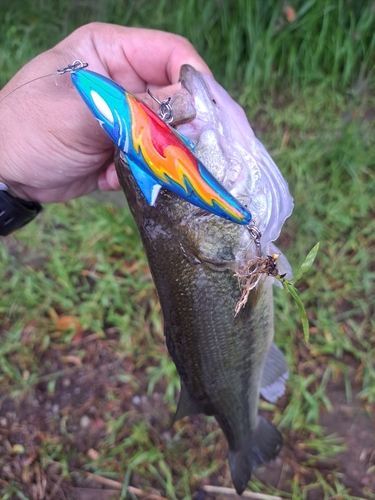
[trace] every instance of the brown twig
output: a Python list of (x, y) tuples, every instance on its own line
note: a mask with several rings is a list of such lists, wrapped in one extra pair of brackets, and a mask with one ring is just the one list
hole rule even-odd
[[(49, 497), (50, 500), (51, 500), (55, 497), (56, 493), (60, 490), (61, 485), (64, 479), (64, 476), (60, 476), (53, 488), (53, 489)], [(42, 496), (39, 498), (43, 498)]]
[[(202, 489), (208, 493), (226, 494), (227, 495), (238, 496), (235, 490), (230, 488), (216, 486), (206, 485)], [(258, 493), (247, 491), (242, 492), (242, 497), (249, 498), (256, 500), (283, 500), (281, 497)]]
[[(116, 490), (122, 490), (123, 486), (121, 482), (117, 481), (95, 474), (78, 469), (74, 468), (74, 471), (79, 473), (83, 475), (92, 480)], [(167, 499), (159, 495), (152, 494), (139, 489), (132, 486), (128, 486), (127, 489), (128, 492), (148, 500), (167, 500)], [(59, 463), (49, 459), (44, 459), (52, 464), (57, 465), (62, 465)]]
[(245, 307), (249, 297), (250, 291), (254, 289), (258, 284), (260, 280), (266, 276), (278, 276), (278, 271), (276, 266), (276, 262), (280, 254), (275, 254), (265, 258), (257, 257), (249, 262), (246, 266), (238, 271), (235, 275), (238, 279), (239, 284), (242, 294), (235, 308), (235, 317), (240, 312), (241, 308)]

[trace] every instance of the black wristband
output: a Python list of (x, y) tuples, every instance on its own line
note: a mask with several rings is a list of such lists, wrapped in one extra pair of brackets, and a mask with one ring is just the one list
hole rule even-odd
[(36, 217), (41, 212), (42, 207), (39, 203), (35, 202), (22, 200), (14, 197), (7, 192), (0, 189), (0, 236), (6, 236), (25, 225)]

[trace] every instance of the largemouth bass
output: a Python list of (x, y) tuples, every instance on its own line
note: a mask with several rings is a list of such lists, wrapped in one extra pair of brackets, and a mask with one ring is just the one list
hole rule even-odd
[[(229, 462), (233, 483), (239, 495), (243, 492), (254, 468), (276, 457), (282, 445), (282, 436), (274, 426), (258, 414), (259, 392), (273, 402), (283, 393), (288, 371), (284, 357), (272, 343), (274, 331), (272, 286), (273, 278), (265, 276), (251, 292), (246, 305), (235, 318), (234, 311), (241, 294), (235, 273), (258, 255), (254, 238), (245, 226), (236, 225), (192, 205), (166, 190), (161, 190), (153, 207), (147, 203), (122, 153), (118, 152), (115, 162), (119, 178), (140, 233), (163, 311), (167, 347), (181, 378), (181, 392), (175, 419), (197, 413), (215, 416), (228, 442), (229, 448)], [(242, 110), (214, 80), (186, 65), (181, 68), (181, 92), (171, 100), (177, 110), (179, 100), (189, 100), (196, 112), (196, 119), (177, 129), (195, 144), (194, 153), (223, 186), (245, 207), (250, 210), (255, 224), (262, 234), (261, 243), (264, 256), (276, 250), (270, 248), (270, 242), (276, 239), (286, 218), (290, 215), (293, 205), (286, 183), (278, 169), (253, 133)]]

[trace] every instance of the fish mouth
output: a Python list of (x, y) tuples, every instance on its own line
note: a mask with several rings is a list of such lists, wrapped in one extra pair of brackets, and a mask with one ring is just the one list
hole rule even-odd
[(192, 66), (188, 64), (183, 64), (180, 69), (180, 75), (181, 89), (189, 94), (196, 110), (197, 114), (211, 109), (216, 108), (217, 104), (213, 96), (209, 86), (205, 79), (208, 76), (199, 72)]
[(197, 145), (211, 143), (213, 148), (221, 152), (225, 157), (228, 163), (228, 167), (225, 172), (218, 173), (213, 170), (211, 171), (227, 190), (246, 207), (250, 204), (251, 200), (244, 185), (248, 182), (246, 171), (245, 161), (238, 155), (232, 143), (228, 146), (227, 141), (229, 131), (226, 126), (222, 123), (225, 118), (225, 114), (220, 108), (220, 104), (215, 97), (210, 87), (212, 77), (202, 74), (189, 64), (183, 64), (180, 69), (181, 92), (172, 97), (172, 106), (176, 97), (184, 98), (185, 101), (190, 100), (192, 107), (196, 110), (196, 115), (195, 119), (178, 128), (179, 132), (187, 137)]
[(230, 193), (235, 198), (252, 213), (254, 223), (262, 234), (261, 242), (263, 247), (278, 238), (282, 227), (285, 221), (293, 211), (293, 201), (290, 195), (288, 185), (281, 173), (264, 147), (256, 137), (247, 119), (245, 112), (211, 76), (203, 74), (195, 70), (192, 66), (185, 64), (180, 68), (180, 78), (182, 89), (190, 95), (196, 110), (196, 119), (189, 123), (178, 128), (180, 132), (196, 143), (198, 151), (202, 143), (206, 148), (210, 138), (210, 134), (216, 137), (216, 143), (212, 141), (212, 148), (225, 158), (227, 167), (219, 172), (217, 168), (218, 163), (203, 160), (207, 167)]

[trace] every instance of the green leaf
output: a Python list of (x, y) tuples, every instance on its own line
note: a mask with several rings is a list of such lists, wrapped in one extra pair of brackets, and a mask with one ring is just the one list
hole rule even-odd
[(295, 287), (291, 284), (287, 284), (288, 291), (289, 291), (295, 301), (300, 312), (301, 319), (303, 330), (305, 340), (306, 344), (309, 340), (309, 322), (307, 316), (306, 311), (302, 302)]
[(320, 243), (318, 242), (310, 251), (306, 257), (293, 279), (289, 281), (289, 283), (293, 284), (297, 282), (311, 267), (316, 257), (317, 253), (318, 252)]
[(276, 277), (282, 284), (285, 291), (289, 292), (292, 296), (299, 310), (302, 324), (305, 341), (308, 342), (309, 340), (309, 322), (307, 316), (306, 311), (302, 302), (298, 294), (298, 290), (294, 287), (294, 283), (300, 279), (311, 267), (314, 261), (318, 251), (319, 247), (319, 241), (310, 251), (303, 262), (295, 276), (292, 280), (288, 280), (282, 277)]

